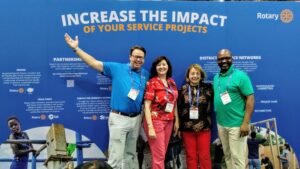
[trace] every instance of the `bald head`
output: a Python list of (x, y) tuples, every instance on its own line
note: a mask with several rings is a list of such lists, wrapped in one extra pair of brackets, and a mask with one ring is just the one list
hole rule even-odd
[(221, 49), (218, 53), (218, 58), (221, 56), (227, 56), (228, 58), (228, 56), (232, 57), (231, 52), (230, 50), (226, 49)]

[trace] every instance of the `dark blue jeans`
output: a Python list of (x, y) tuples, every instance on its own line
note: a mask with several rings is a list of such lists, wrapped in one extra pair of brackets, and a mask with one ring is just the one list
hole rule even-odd
[(253, 168), (257, 169), (261, 169), (261, 167), (260, 160), (258, 159), (248, 159), (249, 169), (255, 169)]

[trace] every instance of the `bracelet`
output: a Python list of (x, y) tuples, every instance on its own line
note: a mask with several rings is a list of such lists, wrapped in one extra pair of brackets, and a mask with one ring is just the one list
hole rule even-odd
[(74, 51), (76, 53), (78, 49), (80, 49), (78, 45), (77, 47), (73, 49), (73, 53)]

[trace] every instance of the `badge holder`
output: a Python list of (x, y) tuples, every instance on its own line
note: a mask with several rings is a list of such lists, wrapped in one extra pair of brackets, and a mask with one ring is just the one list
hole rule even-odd
[(169, 102), (166, 104), (165, 111), (167, 113), (169, 113), (173, 111), (174, 105), (174, 104)]
[(226, 105), (226, 104), (231, 103), (231, 99), (229, 93), (226, 91), (222, 93), (221, 92), (220, 96), (223, 104)]
[(128, 97), (133, 100), (135, 101), (139, 93), (139, 90), (132, 88), (131, 88), (128, 94)]

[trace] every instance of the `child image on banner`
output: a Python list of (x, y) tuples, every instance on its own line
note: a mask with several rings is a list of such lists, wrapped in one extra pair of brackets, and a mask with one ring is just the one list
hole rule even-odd
[[(14, 158), (11, 164), (10, 169), (27, 169), (28, 167), (28, 163), (29, 153), (33, 152), (33, 155), (36, 155), (36, 150), (34, 150), (32, 144), (30, 143), (11, 143), (10, 145), (14, 155)], [(12, 140), (29, 140), (27, 133), (22, 131), (21, 128), (20, 122), (18, 118), (11, 116), (13, 117), (9, 117), (7, 121), (9, 129), (11, 130), (11, 134), (9, 135), (9, 139)]]

